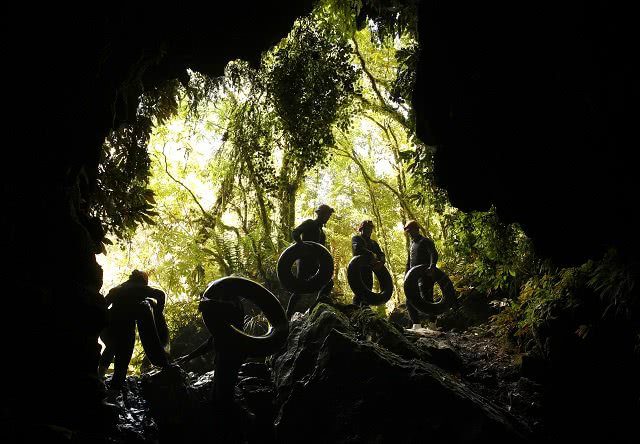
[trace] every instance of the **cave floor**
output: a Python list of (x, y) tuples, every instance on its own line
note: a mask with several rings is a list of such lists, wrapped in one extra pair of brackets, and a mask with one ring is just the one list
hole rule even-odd
[(544, 435), (543, 408), (543, 385), (522, 376), (521, 368), (522, 354), (493, 333), (487, 324), (468, 328), (462, 332), (440, 331), (427, 328), (409, 329), (405, 330), (405, 336), (413, 342), (421, 338), (433, 339), (440, 347), (452, 349), (460, 357), (460, 365), (450, 372), (464, 382), (477, 393), (499, 405), (529, 427), (535, 436)]

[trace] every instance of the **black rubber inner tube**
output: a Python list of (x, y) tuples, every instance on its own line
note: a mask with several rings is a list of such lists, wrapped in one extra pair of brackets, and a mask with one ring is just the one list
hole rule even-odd
[(156, 366), (167, 366), (168, 360), (165, 349), (159, 337), (155, 321), (153, 308), (150, 303), (146, 301), (141, 301), (136, 307), (136, 321), (141, 342), (146, 355), (151, 363)]
[[(426, 314), (441, 314), (454, 304), (456, 297), (456, 293), (452, 283), (446, 273), (436, 267), (431, 268), (427, 265), (418, 265), (411, 268), (405, 276), (404, 285), (404, 290), (407, 301), (411, 303), (414, 307)], [(437, 302), (425, 300), (421, 295), (419, 289), (419, 282), (422, 277), (423, 285), (434, 285), (436, 282), (442, 291), (442, 298)]]
[[(383, 266), (376, 269), (370, 267), (371, 258), (366, 255), (359, 255), (352, 258), (347, 269), (347, 277), (349, 285), (354, 294), (364, 302), (369, 305), (381, 305), (387, 302), (391, 298), (393, 291), (393, 280), (387, 268)], [(381, 292), (375, 292), (369, 289), (364, 282), (361, 274), (363, 269), (368, 269), (372, 270), (380, 285)]]
[[(199, 309), (202, 313), (204, 322), (214, 338), (215, 343), (227, 349), (232, 349), (250, 356), (267, 356), (279, 350), (285, 344), (289, 331), (289, 324), (284, 310), (275, 295), (261, 285), (246, 278), (232, 276), (222, 278), (210, 283), (203, 295), (203, 299), (199, 305)], [(228, 302), (224, 302), (230, 298), (243, 298), (255, 304), (264, 314), (271, 325), (270, 331), (261, 336), (254, 336), (246, 333), (234, 326), (229, 318), (231, 311), (238, 311)]]
[[(334, 270), (334, 262), (331, 253), (322, 245), (315, 242), (306, 241), (302, 243), (295, 243), (285, 249), (278, 260), (277, 269), (277, 275), (282, 287), (289, 291), (296, 293), (312, 293), (317, 292), (323, 288), (332, 278)], [(318, 271), (308, 279), (299, 278), (293, 274), (292, 268), (295, 262), (300, 259), (307, 260), (316, 260), (319, 266)]]

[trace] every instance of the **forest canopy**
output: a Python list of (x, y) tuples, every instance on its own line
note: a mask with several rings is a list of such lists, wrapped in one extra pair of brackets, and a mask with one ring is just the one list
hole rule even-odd
[(104, 292), (123, 281), (133, 268), (148, 270), (152, 284), (164, 290), (168, 295), (167, 315), (174, 338), (185, 329), (195, 329), (196, 301), (208, 282), (233, 273), (260, 281), (286, 301), (287, 295), (280, 290), (275, 271), (279, 254), (291, 241), (291, 229), (311, 216), (319, 203), (328, 203), (337, 210), (326, 228), (329, 248), (335, 259), (334, 294), (345, 303), (353, 298), (346, 281), (346, 267), (351, 257), (351, 238), (361, 220), (372, 219), (376, 227), (374, 234), (385, 254), (395, 285), (394, 295), (382, 312), (389, 312), (405, 301), (402, 289), (408, 242), (401, 227), (409, 220), (417, 220), (435, 242), (440, 255), (439, 267), (448, 273), (458, 289), (476, 288), (495, 299), (514, 298), (536, 263), (528, 238), (518, 226), (501, 223), (494, 210), (467, 214), (452, 207), (433, 181), (433, 154), (436, 147), (425, 146), (415, 137), (410, 97), (418, 48), (412, 22), (365, 19), (358, 8), (344, 7), (345, 2), (324, 1), (311, 16), (299, 19), (287, 37), (264, 55), (259, 68), (239, 59), (228, 63), (223, 77), (213, 78), (191, 71), (187, 85), (174, 80), (144, 94), (135, 123), (114, 131), (105, 142), (92, 212), (103, 220), (110, 240), (106, 256), (99, 258), (105, 272)]

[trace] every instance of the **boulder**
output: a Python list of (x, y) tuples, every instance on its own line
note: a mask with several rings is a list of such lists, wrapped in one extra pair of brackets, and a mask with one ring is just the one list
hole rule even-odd
[(448, 357), (451, 369), (456, 366), (455, 352), (428, 341), (412, 343), (400, 328), (377, 316), (368, 308), (352, 311), (348, 316), (336, 307), (319, 304), (310, 315), (296, 319), (291, 327), (287, 350), (274, 358), (272, 373), (277, 392), (276, 442), (351, 442), (486, 442), (527, 442), (528, 430), (508, 413), (468, 388), (464, 383), (433, 363), (435, 350)]

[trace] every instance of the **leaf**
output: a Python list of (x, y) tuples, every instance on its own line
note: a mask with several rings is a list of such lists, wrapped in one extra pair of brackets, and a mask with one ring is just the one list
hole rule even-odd
[(145, 214), (141, 212), (140, 217), (144, 222), (145, 222), (150, 225), (156, 225), (156, 222)]

